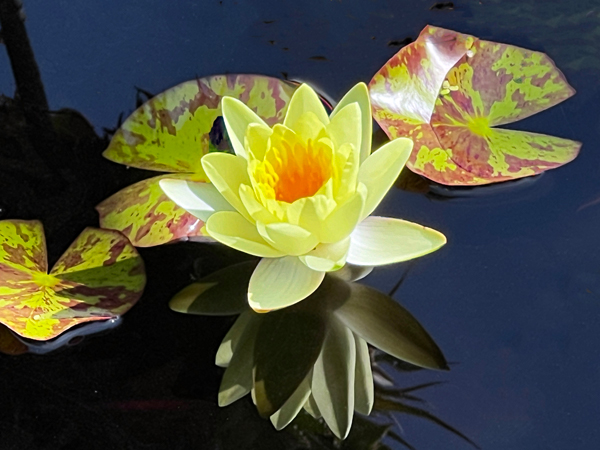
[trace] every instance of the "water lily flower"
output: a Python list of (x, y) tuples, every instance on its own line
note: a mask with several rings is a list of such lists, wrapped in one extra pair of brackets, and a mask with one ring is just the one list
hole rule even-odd
[(359, 83), (347, 93), (329, 116), (313, 89), (305, 84), (295, 91), (283, 123), (270, 127), (254, 112), (239, 100), (229, 97), (222, 99), (223, 117), (235, 154), (211, 153), (201, 158), (202, 166), (211, 183), (176, 180), (161, 180), (161, 188), (176, 203), (205, 222), (206, 233), (216, 240), (235, 249), (263, 258), (254, 271), (248, 287), (248, 302), (256, 312), (266, 312), (286, 307), (303, 300), (318, 288), (327, 272), (339, 270), (346, 262), (361, 266), (375, 266), (403, 261), (424, 255), (441, 247), (447, 241), (441, 233), (414, 223), (392, 218), (370, 216), (399, 175), (412, 150), (412, 140), (405, 138), (393, 139), (371, 155), (372, 118), (368, 89), (364, 83)]

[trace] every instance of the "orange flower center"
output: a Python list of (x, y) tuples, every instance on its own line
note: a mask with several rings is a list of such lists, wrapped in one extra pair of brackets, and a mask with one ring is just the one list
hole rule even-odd
[(331, 176), (333, 155), (330, 147), (323, 143), (309, 140), (306, 144), (297, 140), (291, 142), (282, 139), (267, 151), (264, 159), (255, 172), (255, 179), (263, 188), (263, 192), (268, 192), (267, 196), (283, 202), (291, 203), (301, 198), (313, 196)]

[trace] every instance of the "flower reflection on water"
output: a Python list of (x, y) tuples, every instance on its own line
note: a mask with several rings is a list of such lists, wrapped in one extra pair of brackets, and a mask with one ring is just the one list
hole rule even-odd
[(367, 415), (371, 412), (375, 398), (373, 376), (368, 344), (416, 366), (435, 369), (448, 369), (445, 358), (431, 337), (410, 313), (388, 296), (369, 287), (350, 281), (368, 272), (351, 266), (340, 272), (327, 275), (319, 288), (301, 303), (267, 314), (258, 314), (250, 308), (246, 300), (247, 286), (257, 262), (244, 262), (216, 272), (184, 289), (172, 299), (170, 305), (173, 310), (193, 314), (216, 315), (241, 314), (225, 337), (216, 355), (216, 364), (226, 368), (219, 392), (219, 405), (226, 406), (250, 393), (260, 414), (270, 418), (277, 430), (286, 427), (303, 409), (315, 417), (322, 417), (334, 434), (343, 440), (350, 431), (354, 411)]

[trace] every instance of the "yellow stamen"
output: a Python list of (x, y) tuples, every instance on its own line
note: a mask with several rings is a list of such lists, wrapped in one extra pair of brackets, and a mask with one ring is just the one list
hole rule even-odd
[(323, 143), (309, 140), (305, 143), (298, 139), (274, 139), (272, 147), (266, 152), (264, 160), (256, 166), (253, 176), (255, 180), (266, 197), (280, 201), (291, 203), (298, 199), (314, 195), (332, 175), (332, 162), (333, 156), (331, 148)]

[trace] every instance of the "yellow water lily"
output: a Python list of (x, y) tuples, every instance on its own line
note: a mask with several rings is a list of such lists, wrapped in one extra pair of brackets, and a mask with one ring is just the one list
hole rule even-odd
[(222, 99), (223, 117), (235, 154), (211, 153), (201, 158), (202, 166), (211, 183), (170, 179), (161, 181), (162, 190), (176, 203), (205, 222), (206, 232), (217, 241), (236, 249), (262, 258), (251, 278), (248, 289), (248, 304), (259, 313), (286, 307), (301, 301), (317, 289), (327, 272), (338, 270), (348, 263), (361, 266), (374, 266), (404, 261), (435, 251), (446, 242), (445, 236), (434, 230), (407, 221), (370, 215), (395, 181), (411, 153), (413, 142), (405, 138), (395, 139), (371, 154), (372, 118), (367, 85), (359, 83), (347, 93), (329, 116), (314, 90), (305, 84), (295, 90), (283, 123), (270, 127), (241, 101), (228, 96)]

